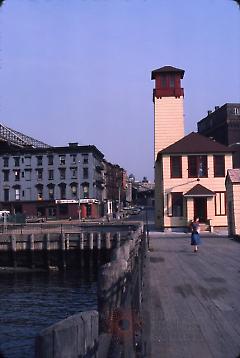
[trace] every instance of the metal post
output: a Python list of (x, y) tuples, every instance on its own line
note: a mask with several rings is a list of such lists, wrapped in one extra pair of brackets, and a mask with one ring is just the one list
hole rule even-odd
[(80, 161), (78, 161), (77, 172), (78, 170), (78, 216), (80, 222), (81, 220), (81, 210), (80, 195), (81, 186), (80, 183)]
[(7, 231), (7, 214), (5, 211), (3, 214), (4, 226), (3, 224), (4, 230), (4, 232)]
[(147, 246), (149, 250), (149, 232), (148, 217), (148, 207), (147, 206), (145, 207), (146, 213), (146, 230), (147, 242)]

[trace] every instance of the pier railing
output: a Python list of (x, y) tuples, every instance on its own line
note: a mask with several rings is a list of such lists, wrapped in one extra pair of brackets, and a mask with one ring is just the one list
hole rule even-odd
[(142, 281), (143, 267), (147, 246), (146, 238), (139, 229), (131, 235), (131, 239), (125, 242), (123, 246), (116, 248), (113, 254), (114, 259), (109, 263), (105, 265), (101, 268), (98, 281), (99, 323), (100, 336), (99, 343), (99, 353), (103, 346), (105, 351), (108, 344), (108, 353), (104, 357), (137, 357), (138, 353), (142, 350), (141, 343), (141, 313), (142, 291)]
[(9, 224), (0, 224), (0, 238), (2, 234), (20, 234), (41, 233), (56, 233), (77, 232), (81, 232), (102, 231), (107, 231), (107, 228), (114, 228), (115, 232), (118, 227), (121, 231), (125, 229), (129, 231), (134, 230), (136, 225), (131, 223), (127, 224), (126, 222), (121, 222), (121, 221), (116, 224), (116, 222), (110, 223), (98, 222), (100, 223), (86, 223), (83, 222), (79, 223), (53, 223), (49, 222), (39, 223), (31, 223), (17, 224), (13, 223)]
[[(142, 291), (142, 281), (143, 267), (147, 245), (146, 238), (143, 234), (143, 228), (141, 224), (137, 229), (128, 234), (126, 239), (122, 245), (117, 244), (112, 253), (112, 258), (110, 262), (101, 267), (98, 279), (98, 312), (94, 311), (87, 312), (76, 315), (64, 320), (42, 332), (36, 340), (36, 358), (80, 358), (94, 357), (103, 358), (115, 357), (129, 358), (140, 357), (142, 349), (141, 340), (141, 313)], [(81, 314), (85, 314), (84, 319)], [(82, 319), (84, 324), (80, 323)]]

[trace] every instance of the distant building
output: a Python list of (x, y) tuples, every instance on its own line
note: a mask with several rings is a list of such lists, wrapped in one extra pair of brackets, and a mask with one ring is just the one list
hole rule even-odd
[(126, 199), (127, 175), (126, 171), (117, 164), (112, 164), (106, 161), (103, 154), (93, 145), (80, 146), (76, 143), (69, 143), (69, 146), (55, 147), (51, 146), (8, 127), (0, 123), (0, 209), (6, 209), (13, 213), (21, 213), (27, 216), (37, 216), (51, 218), (96, 218), (119, 211)]
[(230, 147), (235, 152), (233, 156), (233, 168), (240, 168), (240, 103), (227, 103), (220, 107), (216, 106), (214, 111), (208, 111), (208, 115), (197, 123), (199, 133), (208, 137), (212, 138), (220, 143)]
[(133, 204), (147, 206), (154, 206), (154, 204), (155, 184), (148, 181), (143, 178), (143, 181), (136, 181), (132, 182), (132, 200)]
[(102, 215), (102, 195), (104, 186), (103, 173), (103, 155), (94, 145), (84, 146), (80, 146), (76, 143), (69, 143), (69, 146), (63, 147), (50, 147), (34, 148), (29, 146), (21, 147), (0, 147), (0, 164), (1, 182), (0, 199), (1, 207), (9, 209), (13, 213), (21, 213), (31, 216), (53, 217), (62, 218), (66, 217), (79, 218), (79, 201), (81, 218), (90, 217), (96, 218)]
[(127, 175), (126, 171), (117, 164), (113, 164), (104, 160), (105, 171), (104, 172), (105, 183), (104, 196), (104, 200), (107, 206), (106, 213), (110, 215), (120, 211), (125, 204), (126, 200), (127, 180)]

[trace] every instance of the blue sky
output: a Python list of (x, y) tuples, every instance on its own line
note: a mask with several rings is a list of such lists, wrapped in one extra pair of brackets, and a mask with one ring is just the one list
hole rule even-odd
[(228, 102), (240, 102), (240, 9), (234, 1), (228, 0), (67, 0), (6, 0), (4, 5), (0, 10), (0, 122), (6, 125), (52, 145), (68, 145), (68, 142), (76, 141), (80, 144), (94, 144), (104, 153), (107, 160), (120, 165), (139, 179), (146, 176), (153, 181), (153, 114), (152, 91), (154, 83), (150, 78), (152, 70), (168, 64), (185, 70), (185, 76), (182, 82), (185, 92), (184, 108), (185, 116), (185, 134), (195, 130), (197, 121), (206, 116), (207, 110)]

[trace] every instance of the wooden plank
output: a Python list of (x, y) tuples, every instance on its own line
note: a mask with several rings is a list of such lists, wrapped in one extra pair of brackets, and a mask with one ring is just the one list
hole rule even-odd
[[(191, 358), (214, 357), (218, 358), (237, 357), (240, 352), (240, 311), (239, 304), (240, 300), (239, 267), (240, 248), (239, 244), (226, 238), (213, 238), (210, 233), (208, 237), (204, 238), (204, 243), (197, 254), (193, 254), (188, 235), (184, 236), (176, 234), (169, 238), (164, 234), (159, 233), (151, 236), (151, 246), (153, 250), (149, 254), (146, 277), (148, 281), (146, 291), (143, 296), (144, 301), (144, 338), (150, 340), (150, 354), (151, 358), (166, 357), (178, 357)], [(150, 333), (145, 332), (150, 329)]]

